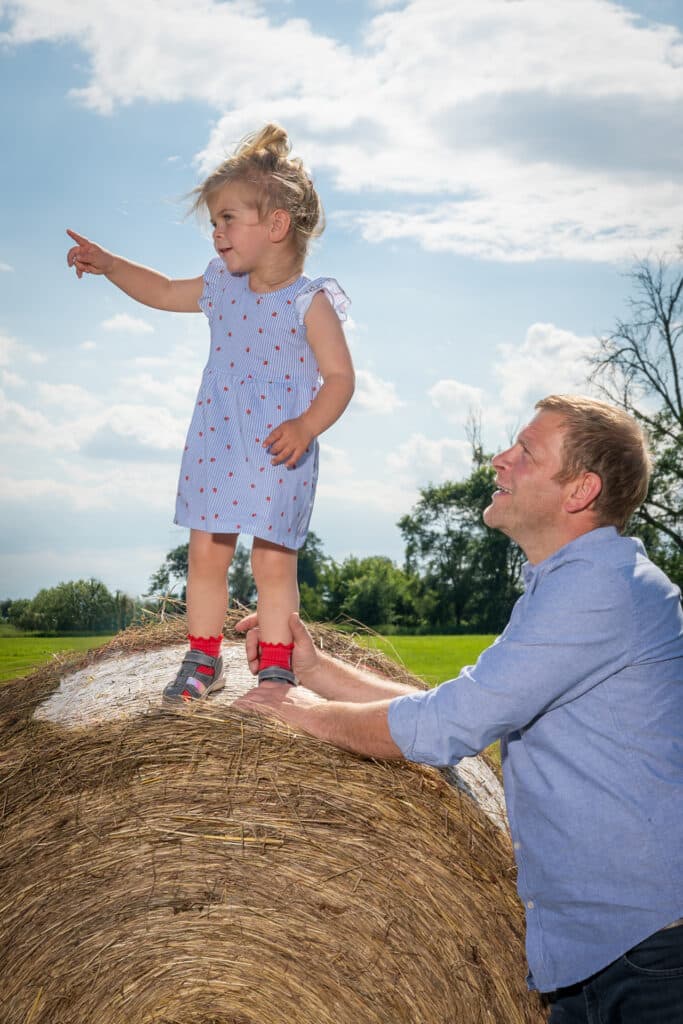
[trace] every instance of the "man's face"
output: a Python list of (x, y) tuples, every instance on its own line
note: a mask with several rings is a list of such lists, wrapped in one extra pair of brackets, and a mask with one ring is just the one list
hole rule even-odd
[(493, 459), (497, 488), (483, 517), (486, 524), (503, 532), (518, 544), (531, 562), (541, 561), (567, 542), (563, 532), (566, 521), (565, 501), (571, 490), (571, 483), (560, 484), (554, 479), (561, 469), (562, 461), (561, 452), (565, 429), (561, 415), (550, 411), (541, 411), (520, 432), (514, 444)]

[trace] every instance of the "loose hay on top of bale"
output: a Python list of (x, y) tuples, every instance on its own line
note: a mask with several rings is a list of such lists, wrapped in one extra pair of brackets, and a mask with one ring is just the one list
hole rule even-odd
[[(515, 894), (509, 840), (473, 802), (445, 783), (439, 773), (417, 765), (367, 761), (292, 733), (279, 724), (210, 705), (190, 715), (156, 712), (86, 728), (70, 729), (30, 717), (31, 686), (18, 683), (24, 711), (6, 716), (3, 736), (0, 853), (0, 943), (2, 974), (0, 1019), (8, 1024), (211, 1024), (394, 1024), (535, 1024), (544, 1018), (537, 999), (525, 992), (522, 913)], [(45, 676), (37, 689), (43, 698), (50, 687)], [(349, 658), (365, 658), (355, 646)]]

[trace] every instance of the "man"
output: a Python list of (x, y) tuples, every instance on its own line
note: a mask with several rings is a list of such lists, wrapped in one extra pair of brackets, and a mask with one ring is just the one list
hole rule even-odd
[[(304, 688), (259, 686), (237, 702), (242, 707), (270, 713), (309, 734), (367, 756), (408, 759), (438, 765), (453, 764), (500, 738), (508, 816), (518, 870), (518, 892), (525, 906), (530, 987), (549, 993), (552, 1024), (676, 1024), (683, 1021), (683, 623), (679, 590), (648, 560), (640, 541), (620, 536), (632, 512), (646, 496), (651, 466), (638, 423), (616, 408), (580, 397), (552, 396), (537, 403), (537, 413), (508, 450), (493, 458), (497, 486), (483, 520), (518, 542), (528, 559), (524, 569), (525, 588), (501, 637), (456, 678), (424, 693), (360, 671), (316, 651), (297, 617), (291, 619), (296, 648), (295, 669)], [(254, 629), (248, 637), (249, 664), (254, 665), (258, 636)]]

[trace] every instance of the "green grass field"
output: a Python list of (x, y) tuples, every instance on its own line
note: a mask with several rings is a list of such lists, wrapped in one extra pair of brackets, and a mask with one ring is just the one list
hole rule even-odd
[[(456, 676), (463, 666), (475, 663), (480, 653), (494, 641), (495, 635), (428, 635), (424, 636), (361, 637), (357, 638), (362, 645), (379, 649), (431, 686)], [(487, 752), (496, 764), (500, 766), (500, 744), (497, 742), (487, 748)]]
[[(381, 650), (396, 662), (402, 664), (412, 673), (431, 685), (456, 676), (463, 666), (474, 663), (481, 652), (494, 641), (494, 635), (428, 635), (424, 636), (393, 636), (389, 638), (362, 636), (356, 638), (361, 645)], [(83, 651), (105, 644), (111, 637), (105, 636), (62, 637), (38, 637), (18, 635), (0, 635), (0, 683), (26, 674), (33, 668), (49, 660), (53, 654), (69, 651)], [(488, 750), (498, 763), (500, 758), (498, 743)]]
[(480, 653), (494, 641), (496, 635), (427, 635), (425, 636), (359, 637), (358, 642), (365, 646), (378, 649), (397, 662), (404, 665), (411, 673), (421, 678), (431, 686), (457, 675), (461, 668), (466, 665), (474, 664)]
[(110, 636), (40, 637), (17, 634), (0, 636), (0, 682), (25, 675), (32, 669), (50, 660), (53, 654), (69, 651), (84, 651), (102, 645), (109, 640)]
[[(425, 636), (394, 636), (390, 638), (359, 636), (357, 641), (365, 646), (379, 649), (432, 686), (456, 675), (464, 665), (473, 664), (481, 651), (491, 644), (496, 637), (485, 635), (442, 636), (429, 635)], [(110, 636), (55, 637), (40, 637), (17, 635), (0, 635), (0, 681), (23, 676), (33, 668), (49, 660), (53, 654), (68, 651), (85, 651), (109, 641)]]

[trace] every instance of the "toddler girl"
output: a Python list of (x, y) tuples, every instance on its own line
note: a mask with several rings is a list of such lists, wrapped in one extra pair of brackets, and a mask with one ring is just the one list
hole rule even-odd
[(304, 277), (303, 268), (309, 240), (323, 230), (323, 214), (318, 196), (300, 160), (291, 158), (287, 133), (272, 123), (249, 138), (194, 191), (194, 210), (209, 209), (216, 256), (201, 277), (176, 281), (111, 253), (74, 232), (67, 260), (80, 278), (85, 273), (102, 274), (131, 297), (151, 307), (177, 312), (205, 312), (211, 329), (210, 354), (203, 375), (182, 458), (174, 522), (190, 528), (187, 611), (190, 648), (175, 679), (164, 688), (165, 703), (200, 701), (224, 686), (220, 647), (228, 599), (227, 574), (240, 532), (253, 536), (252, 569), (257, 588), (260, 637), (259, 682), (270, 680), (293, 683), (289, 614), (298, 608), (297, 549), (305, 542), (318, 475), (318, 436), (340, 417), (354, 392), (354, 372), (341, 324), (349, 300), (334, 279)]

